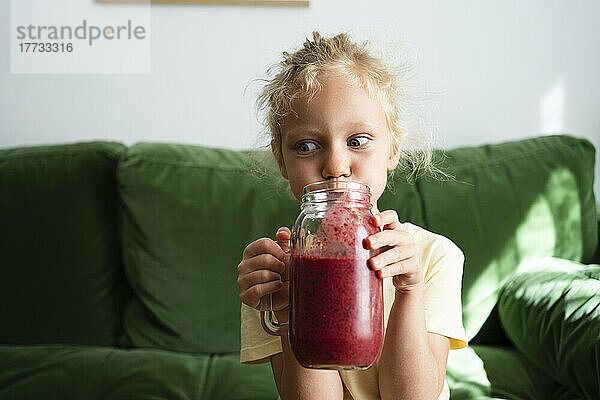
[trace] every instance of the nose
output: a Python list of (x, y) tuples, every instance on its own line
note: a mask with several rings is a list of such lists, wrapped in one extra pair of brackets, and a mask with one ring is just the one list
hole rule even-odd
[(349, 160), (345, 157), (343, 155), (331, 152), (326, 156), (323, 166), (322, 171), (322, 178), (327, 179), (345, 177), (350, 177), (351, 171)]

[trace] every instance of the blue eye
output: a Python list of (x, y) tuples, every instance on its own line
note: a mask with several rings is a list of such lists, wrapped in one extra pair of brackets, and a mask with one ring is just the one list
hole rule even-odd
[[(316, 149), (316, 147), (315, 143), (309, 142), (300, 142), (296, 144), (296, 148), (301, 152), (308, 152), (314, 149)], [(311, 148), (311, 145), (315, 147)]]
[(349, 139), (347, 143), (348, 143), (349, 146), (354, 147), (359, 147), (362, 145), (366, 144), (370, 139), (366, 137), (362, 136), (358, 136), (360, 137), (354, 137)]

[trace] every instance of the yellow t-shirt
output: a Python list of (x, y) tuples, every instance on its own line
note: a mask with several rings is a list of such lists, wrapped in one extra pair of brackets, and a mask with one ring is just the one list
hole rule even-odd
[[(428, 332), (436, 333), (450, 338), (450, 349), (458, 349), (466, 347), (466, 336), (462, 322), (461, 299), (461, 289), (464, 254), (451, 240), (410, 223), (403, 223), (401, 228), (411, 234), (420, 249), (420, 257), (424, 273), (424, 302), (426, 326)], [(241, 314), (241, 349), (240, 362), (246, 364), (257, 364), (269, 361), (269, 356), (282, 352), (280, 338), (266, 333), (261, 326), (258, 311), (242, 303)], [(344, 399), (365, 400), (380, 400), (377, 379), (379, 358), (374, 365), (366, 370), (339, 371), (344, 387)], [(386, 328), (390, 310), (394, 301), (395, 291), (391, 277), (384, 279), (384, 324)], [(438, 400), (449, 400), (449, 388), (445, 381), (444, 386)]]

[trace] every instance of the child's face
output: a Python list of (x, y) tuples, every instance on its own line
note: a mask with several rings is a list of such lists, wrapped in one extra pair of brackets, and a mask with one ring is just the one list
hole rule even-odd
[(377, 211), (377, 201), (385, 189), (388, 170), (394, 169), (398, 163), (398, 153), (391, 154), (391, 133), (387, 125), (385, 115), (378, 99), (370, 97), (367, 91), (361, 85), (352, 83), (342, 76), (330, 74), (319, 78), (321, 90), (309, 103), (304, 99), (296, 101), (293, 108), (299, 116), (291, 115), (285, 118), (282, 128), (282, 153), (283, 163), (280, 167), (283, 177), (288, 179), (294, 196), (301, 201), (303, 187), (308, 184), (324, 180), (358, 181), (370, 187), (373, 207)]

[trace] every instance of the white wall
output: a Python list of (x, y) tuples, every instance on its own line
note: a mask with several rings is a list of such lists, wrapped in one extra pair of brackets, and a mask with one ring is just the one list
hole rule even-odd
[[(0, 4), (0, 147), (100, 139), (111, 139), (130, 144), (141, 140), (182, 142), (239, 149), (254, 146), (260, 127), (254, 114), (254, 88), (243, 96), (243, 89), (251, 79), (261, 77), (267, 66), (278, 60), (282, 51), (298, 46), (313, 29), (328, 33), (351, 31), (358, 37), (389, 38), (411, 42), (420, 52), (422, 74), (432, 88), (444, 92), (435, 103), (434, 122), (438, 126), (439, 145), (448, 148), (464, 145), (474, 145), (560, 132), (588, 138), (600, 149), (600, 6), (597, 0), (409, 1), (312, 0), (309, 8), (153, 5), (151, 27), (152, 73), (147, 75), (102, 74), (56, 75), (50, 74), (28, 75), (10, 74), (10, 1), (3, 0)], [(98, 10), (113, 9), (116, 16), (126, 12), (127, 6), (87, 2), (86, 17), (91, 19)], [(600, 198), (600, 159), (598, 155), (596, 162), (596, 196)], [(81, 21), (82, 15), (72, 15), (75, 22)]]

